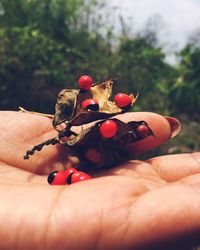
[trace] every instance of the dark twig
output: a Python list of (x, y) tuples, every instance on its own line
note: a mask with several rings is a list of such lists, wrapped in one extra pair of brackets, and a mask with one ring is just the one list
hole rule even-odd
[(30, 155), (32, 155), (37, 151), (41, 151), (44, 146), (47, 145), (54, 145), (58, 143), (59, 143), (59, 139), (56, 137), (57, 138), (53, 138), (46, 141), (33, 147), (32, 149), (27, 151), (23, 158), (25, 159), (29, 159)]
[(27, 151), (23, 158), (25, 159), (29, 159), (29, 157), (35, 153), (37, 151), (41, 151), (44, 146), (47, 145), (54, 145), (60, 143), (60, 139), (64, 137), (68, 137), (72, 135), (76, 136), (77, 134), (75, 132), (68, 130), (65, 129), (65, 130), (60, 131), (58, 135), (58, 137), (53, 138), (46, 141), (40, 144), (36, 145), (30, 150)]

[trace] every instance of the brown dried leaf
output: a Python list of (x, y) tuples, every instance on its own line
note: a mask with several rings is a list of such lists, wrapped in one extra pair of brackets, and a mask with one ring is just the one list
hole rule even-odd
[(55, 127), (60, 124), (66, 121), (69, 121), (74, 115), (74, 111), (76, 104), (77, 97), (79, 93), (79, 90), (71, 89), (63, 89), (58, 95), (56, 104), (55, 109), (55, 113), (53, 121), (53, 126)]
[(110, 81), (102, 82), (101, 84), (97, 84), (95, 85), (91, 88), (91, 92), (94, 100), (95, 98), (98, 102), (100, 107), (99, 112), (112, 114), (115, 113), (119, 113), (123, 110), (116, 106), (114, 102), (112, 102), (109, 100), (112, 94), (112, 90), (113, 82), (112, 80), (108, 80)]
[[(92, 122), (97, 120), (106, 119), (121, 113), (124, 111), (117, 107), (114, 102), (110, 101), (110, 99), (112, 92), (113, 81), (109, 80), (104, 82), (93, 85), (89, 91), (81, 91), (70, 89), (66, 89), (60, 92), (58, 96), (56, 105), (55, 110), (56, 110), (55, 115), (53, 122), (54, 127), (64, 122), (67, 124), (70, 123), (71, 126), (76, 126)], [(98, 100), (99, 106), (99, 111), (87, 111), (82, 108), (82, 102), (90, 98)], [(131, 93), (132, 105), (135, 103), (136, 99)]]
[[(80, 91), (80, 92), (77, 98), (77, 102), (74, 115), (71, 121), (71, 124), (75, 126), (88, 123), (94, 121), (111, 117), (122, 112), (122, 110), (117, 107), (114, 102), (109, 101), (112, 91), (112, 87), (113, 83), (111, 79), (110, 81), (103, 82), (99, 84), (94, 84), (89, 91)], [(90, 98), (95, 99), (98, 101), (99, 105), (99, 110), (97, 111), (87, 111), (82, 109), (82, 103), (85, 99), (86, 100)]]
[[(77, 98), (76, 110), (73, 117), (71, 121), (71, 124), (75, 126), (88, 123), (94, 121), (102, 119), (106, 119), (121, 113), (124, 111), (122, 109), (118, 108), (114, 102), (110, 101), (110, 99), (112, 92), (113, 81), (109, 80), (101, 83), (95, 84), (91, 87), (90, 91), (84, 92), (80, 92)], [(97, 111), (87, 111), (82, 109), (82, 102), (87, 99), (89, 99), (90, 98), (95, 99), (98, 101), (99, 105), (99, 110)], [(130, 95), (132, 100), (132, 102), (131, 106), (133, 105), (136, 100), (136, 98), (132, 95)]]

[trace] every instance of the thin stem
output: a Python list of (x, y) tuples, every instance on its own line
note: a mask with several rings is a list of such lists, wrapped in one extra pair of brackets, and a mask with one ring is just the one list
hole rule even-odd
[(27, 113), (32, 114), (43, 116), (48, 118), (53, 119), (54, 117), (54, 115), (42, 113), (31, 111), (29, 111), (21, 107), (19, 107), (19, 112)]

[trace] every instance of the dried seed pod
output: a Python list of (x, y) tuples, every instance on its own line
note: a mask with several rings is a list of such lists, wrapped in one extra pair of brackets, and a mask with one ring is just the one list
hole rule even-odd
[[(57, 130), (57, 125), (64, 123), (66, 128), (58, 132), (58, 137), (49, 140), (33, 147), (33, 149), (27, 151), (23, 159), (28, 159), (30, 155), (33, 155), (35, 151), (39, 151), (46, 145), (54, 145), (58, 143), (69, 148), (70, 156), (77, 156), (81, 163), (79, 169), (81, 170), (110, 168), (123, 161), (129, 160), (132, 156), (127, 152), (125, 145), (131, 143), (141, 140), (153, 134), (153, 132), (145, 121), (133, 121), (126, 123), (112, 117), (118, 114), (126, 112), (128, 110), (122, 105), (123, 109), (119, 108), (116, 103), (111, 101), (110, 99), (112, 92), (113, 81), (109, 80), (104, 82), (92, 85), (87, 91), (71, 89), (62, 90), (58, 95), (57, 102), (55, 108), (55, 115), (53, 121), (53, 125)], [(94, 100), (98, 105), (98, 110), (92, 109), (88, 110), (83, 108), (83, 103), (88, 100)], [(83, 129), (77, 134), (71, 130), (72, 126), (76, 126), (86, 124), (91, 122), (95, 122), (91, 126)], [(116, 126), (112, 126), (112, 131), (102, 131), (101, 126), (106, 124), (107, 118)], [(132, 94), (128, 96), (128, 105), (131, 101), (130, 108), (135, 102), (138, 96), (134, 97)]]
[[(88, 91), (82, 91), (70, 89), (66, 89), (61, 91), (58, 96), (56, 105), (55, 110), (55, 116), (53, 122), (54, 127), (64, 122), (66, 123), (66, 125), (70, 124), (70, 126), (76, 126), (89, 123), (96, 120), (105, 119), (121, 113), (123, 112), (123, 109), (118, 108), (114, 102), (110, 101), (110, 99), (112, 92), (113, 81), (109, 80), (98, 84), (94, 84)], [(96, 99), (99, 105), (99, 110), (91, 112), (86, 110), (84, 112), (82, 108), (82, 103), (88, 99)], [(131, 107), (135, 102), (137, 98), (131, 95)]]
[[(153, 135), (153, 133), (146, 122), (142, 121), (125, 123), (115, 118), (109, 120), (113, 121), (117, 126), (117, 131), (115, 135), (111, 138), (106, 139), (102, 137), (99, 127), (106, 121), (104, 120), (95, 123), (92, 127), (86, 129), (76, 136), (71, 140), (67, 141), (65, 145), (66, 145), (73, 151), (71, 152), (76, 152), (80, 160), (83, 165), (81, 169), (84, 170), (91, 169), (95, 169), (110, 168), (119, 163), (123, 161), (128, 160), (132, 157), (126, 149), (125, 144), (127, 144), (135, 142), (145, 138), (150, 135)], [(148, 129), (148, 133), (142, 139), (137, 133), (137, 129), (141, 124), (145, 124)], [(88, 150), (90, 150), (93, 149), (99, 154), (97, 162), (96, 160), (96, 156), (95, 160), (91, 160), (88, 156)]]

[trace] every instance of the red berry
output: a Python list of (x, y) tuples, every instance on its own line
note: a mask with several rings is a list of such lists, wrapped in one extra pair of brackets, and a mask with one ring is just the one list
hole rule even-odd
[(90, 111), (98, 111), (99, 109), (99, 104), (97, 100), (93, 99), (88, 99), (84, 101), (83, 100), (82, 107), (84, 109)]
[(67, 169), (66, 169), (64, 173), (65, 173), (66, 178), (71, 174), (77, 172), (78, 170), (72, 167)]
[(60, 171), (55, 171), (51, 173), (50, 173), (47, 180), (50, 185), (65, 185), (66, 183), (66, 174), (64, 172)]
[(116, 104), (119, 108), (123, 108), (122, 109), (127, 107), (130, 106), (132, 101), (130, 96), (126, 94), (121, 93), (117, 93), (119, 94), (115, 95), (114, 100)]
[(100, 127), (100, 131), (101, 135), (105, 138), (112, 138), (117, 132), (117, 124), (112, 120), (108, 120), (104, 122), (103, 122)]
[(89, 76), (88, 75), (84, 75), (80, 77), (78, 81), (78, 87), (82, 90), (89, 90), (91, 87), (93, 83), (93, 79)]
[(77, 172), (72, 174), (71, 179), (71, 183), (74, 183), (87, 180), (91, 179), (93, 178), (89, 175), (83, 172), (79, 171)]
[(144, 138), (148, 136), (149, 134), (149, 129), (147, 125), (143, 124), (139, 125), (136, 129), (137, 134), (140, 138)]
[(100, 162), (101, 158), (101, 156), (98, 150), (94, 149), (95, 148), (91, 148), (87, 150), (85, 154), (86, 159), (92, 163), (96, 163)]

